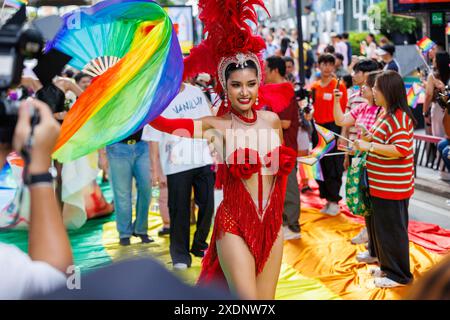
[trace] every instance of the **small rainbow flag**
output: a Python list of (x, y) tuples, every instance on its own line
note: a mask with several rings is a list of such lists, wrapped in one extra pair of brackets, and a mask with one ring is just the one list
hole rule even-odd
[(323, 175), (320, 164), (318, 162), (313, 165), (309, 165), (304, 163), (299, 163), (299, 172), (301, 179), (307, 179), (311, 180), (311, 179), (323, 181)]
[(409, 106), (414, 109), (416, 108), (421, 94), (424, 93), (425, 89), (417, 83), (413, 83), (409, 90), (408, 89), (407, 97), (407, 101)]
[(422, 39), (417, 42), (418, 47), (421, 49), (424, 54), (430, 51), (436, 45), (432, 40), (427, 37), (423, 37)]
[(318, 143), (315, 148), (311, 151), (310, 157), (314, 157), (318, 159), (319, 160), (327, 153), (335, 147), (336, 141), (335, 141), (333, 132), (319, 125), (315, 124), (315, 126), (318, 136)]
[(19, 9), (22, 5), (26, 5), (28, 4), (28, 0), (4, 0), (4, 5), (16, 8), (17, 9)]
[(450, 22), (446, 27), (446, 35), (449, 36), (450, 36)]

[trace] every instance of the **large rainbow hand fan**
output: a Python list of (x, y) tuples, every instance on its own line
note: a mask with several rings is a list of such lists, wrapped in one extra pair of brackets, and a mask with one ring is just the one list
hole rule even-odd
[(47, 46), (47, 50), (55, 48), (73, 57), (69, 65), (97, 77), (88, 89), (81, 95), (65, 118), (53, 157), (62, 163), (73, 160), (97, 150), (107, 145), (122, 140), (138, 130), (161, 113), (176, 95), (181, 84), (183, 69), (182, 54), (174, 28), (165, 10), (153, 1), (145, 0), (110, 0), (66, 14), (64, 18), (64, 26)]

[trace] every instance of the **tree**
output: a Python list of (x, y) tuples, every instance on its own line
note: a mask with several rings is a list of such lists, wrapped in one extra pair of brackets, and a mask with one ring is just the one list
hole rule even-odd
[(377, 7), (369, 10), (368, 14), (373, 20), (375, 17), (375, 13), (379, 10), (381, 19), (380, 24), (380, 32), (388, 36), (394, 33), (409, 34), (414, 34), (417, 29), (421, 26), (421, 21), (414, 17), (398, 16), (390, 14), (387, 9), (387, 1), (383, 1), (373, 6)]

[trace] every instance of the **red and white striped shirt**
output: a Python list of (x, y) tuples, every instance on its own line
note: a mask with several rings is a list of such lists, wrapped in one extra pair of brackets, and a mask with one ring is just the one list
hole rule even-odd
[(399, 108), (393, 115), (386, 115), (383, 110), (374, 125), (370, 131), (373, 135), (373, 142), (388, 145), (394, 145), (403, 156), (399, 158), (394, 158), (382, 156), (374, 153), (369, 153), (367, 159), (367, 167), (369, 182), (370, 194), (376, 197), (393, 200), (401, 200), (410, 198), (414, 191), (414, 171), (413, 122), (406, 113)]

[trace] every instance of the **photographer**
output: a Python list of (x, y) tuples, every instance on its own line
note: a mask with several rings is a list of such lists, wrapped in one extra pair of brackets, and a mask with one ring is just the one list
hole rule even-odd
[[(41, 101), (29, 99), (21, 103), (13, 140), (14, 149), (19, 152), (25, 149), (32, 131), (30, 109), (30, 103), (38, 113), (41, 121), (34, 127), (31, 146), (28, 150), (30, 157), (30, 162), (26, 169), (28, 174), (24, 177), (27, 181), (30, 194), (31, 209), (29, 234), (28, 256), (17, 248), (13, 246), (0, 243), (0, 299), (22, 299), (38, 294), (48, 292), (65, 284), (65, 273), (68, 267), (73, 264), (71, 248), (53, 190), (53, 182), (49, 170), (51, 163), (51, 154), (59, 134), (59, 124), (53, 117), (49, 107)], [(5, 144), (0, 144), (0, 162), (2, 167), (11, 148)]]

